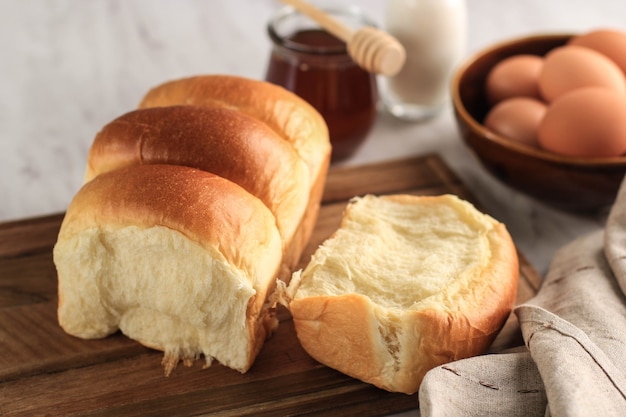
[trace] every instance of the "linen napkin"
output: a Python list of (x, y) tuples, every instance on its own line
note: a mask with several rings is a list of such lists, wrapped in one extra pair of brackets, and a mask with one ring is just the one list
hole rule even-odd
[(435, 368), (426, 375), (419, 391), (419, 407), (421, 417), (458, 416), (502, 416), (506, 417), (529, 416), (626, 416), (626, 184), (623, 183), (608, 218), (605, 228), (578, 238), (557, 251), (540, 290), (535, 297), (514, 310), (519, 320), (526, 347), (514, 352), (485, 355), (458, 361)]

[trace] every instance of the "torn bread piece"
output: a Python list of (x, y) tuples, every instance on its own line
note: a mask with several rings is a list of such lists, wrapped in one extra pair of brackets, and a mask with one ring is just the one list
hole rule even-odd
[(367, 196), (353, 199), (347, 206), (340, 228), (318, 248), (305, 268), (294, 273), (290, 284), (281, 295), (292, 315), (297, 335), (304, 349), (321, 363), (385, 390), (410, 394), (417, 391), (426, 372), (439, 365), (485, 352), (509, 316), (516, 298), (519, 270), (517, 253), (511, 237), (503, 224), (480, 212), (471, 204), (452, 195), (418, 197), (409, 195)]

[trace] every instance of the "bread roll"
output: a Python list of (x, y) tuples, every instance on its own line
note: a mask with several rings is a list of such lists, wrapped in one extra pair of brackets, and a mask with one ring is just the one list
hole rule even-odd
[[(308, 209), (311, 186), (308, 168), (289, 143), (281, 138), (263, 122), (234, 109), (183, 105), (140, 109), (124, 114), (106, 125), (96, 136), (89, 152), (85, 181), (91, 180), (98, 174), (129, 165), (144, 163), (149, 164), (158, 163), (188, 166), (211, 172), (236, 183), (261, 200), (273, 214), (283, 241), (284, 256), (281, 276), (287, 280), (299, 260), (304, 244), (308, 239), (311, 229), (302, 230), (301, 224)], [(306, 234), (298, 238), (298, 233)]]
[(203, 354), (208, 364), (215, 358), (222, 364), (242, 372), (248, 371), (274, 322), (271, 306), (266, 301), (268, 292), (273, 291), (282, 253), (281, 242), (274, 217), (261, 201), (231, 181), (207, 172), (187, 167), (155, 164), (130, 166), (99, 175), (81, 188), (68, 207), (53, 253), (59, 280), (59, 298), (58, 317), (60, 324), (67, 333), (83, 338), (101, 338), (118, 330), (147, 346), (164, 351), (164, 364), (168, 374), (181, 359), (187, 363)]
[(347, 207), (339, 230), (319, 247), (304, 270), (295, 273), (285, 294), (299, 340), (307, 352), (318, 361), (351, 376), (393, 392), (415, 393), (428, 370), (443, 363), (483, 353), (493, 340), (507, 318), (515, 301), (519, 273), (516, 249), (504, 225), (481, 213), (468, 203), (454, 196), (420, 197), (405, 195), (374, 197), (355, 198)]

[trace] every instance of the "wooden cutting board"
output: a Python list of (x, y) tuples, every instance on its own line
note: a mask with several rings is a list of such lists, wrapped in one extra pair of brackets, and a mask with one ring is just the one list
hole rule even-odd
[[(201, 360), (191, 367), (179, 366), (169, 377), (165, 377), (160, 363), (162, 354), (148, 349), (118, 333), (103, 340), (82, 340), (65, 334), (56, 322), (57, 279), (51, 253), (63, 215), (59, 214), (0, 224), (0, 415), (81, 415), (90, 414), (118, 416), (186, 415), (255, 416), (309, 415), (340, 416), (378, 416), (417, 408), (417, 396), (389, 393), (349, 377), (319, 364), (308, 356), (299, 345), (288, 312), (280, 310), (281, 326), (264, 347), (250, 371), (244, 375), (217, 364), (203, 370)], [(473, 202), (470, 192), (436, 154), (358, 167), (331, 169), (316, 230), (302, 259), (306, 261), (317, 246), (338, 227), (342, 210), (351, 197), (368, 193), (380, 194), (401, 193), (428, 195), (452, 193)], [(542, 279), (521, 255), (521, 269), (518, 303), (535, 295)], [(515, 318), (511, 317), (492, 347), (493, 352), (522, 344)]]

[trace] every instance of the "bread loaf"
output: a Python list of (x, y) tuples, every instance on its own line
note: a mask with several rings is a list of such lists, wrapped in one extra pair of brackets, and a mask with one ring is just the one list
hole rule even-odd
[(353, 200), (347, 207), (339, 230), (319, 247), (304, 270), (295, 273), (285, 294), (299, 340), (307, 352), (315, 359), (346, 374), (390, 391), (410, 394), (417, 391), (423, 377), (428, 370), (443, 363), (482, 353), (486, 350), (506, 320), (515, 301), (519, 271), (516, 250), (504, 225), (481, 213), (468, 203), (453, 196), (422, 197), (398, 195), (381, 197), (367, 196)]
[(53, 253), (59, 280), (58, 322), (67, 333), (83, 338), (101, 338), (118, 330), (147, 346), (164, 351), (163, 364), (168, 375), (180, 360), (188, 364), (203, 354), (208, 365), (216, 358), (222, 364), (244, 373), (250, 368), (263, 343), (275, 325), (273, 293), (277, 277), (289, 279), (315, 225), (330, 158), (328, 131), (319, 113), (296, 95), (269, 83), (228, 76), (203, 76), (165, 84), (176, 101), (156, 103), (128, 112), (105, 126), (97, 135), (90, 149), (84, 184), (68, 207)]

